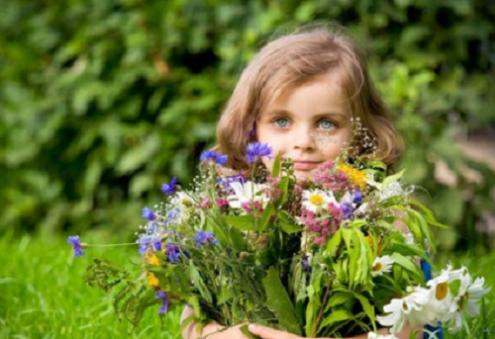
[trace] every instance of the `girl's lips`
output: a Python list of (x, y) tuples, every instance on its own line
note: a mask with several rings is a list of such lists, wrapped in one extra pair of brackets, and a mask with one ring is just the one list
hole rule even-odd
[(299, 170), (306, 171), (311, 170), (317, 167), (321, 164), (321, 162), (313, 161), (294, 161), (294, 168), (295, 170)]

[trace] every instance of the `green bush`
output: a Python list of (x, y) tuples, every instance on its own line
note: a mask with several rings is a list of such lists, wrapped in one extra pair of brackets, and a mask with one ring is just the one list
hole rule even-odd
[[(463, 232), (471, 230), (480, 213), (490, 207), (490, 188), (494, 182), (493, 173), (484, 166), (467, 160), (452, 143), (456, 131), (474, 131), (495, 121), (495, 88), (493, 84), (495, 49), (493, 44), (495, 9), (489, 2), (463, 0), (447, 2), (397, 0), (392, 2), (358, 1), (299, 1), (153, 0), (89, 1), (71, 0), (62, 2), (32, 2), (10, 1), (3, 4), (0, 19), (0, 167), (1, 175), (0, 202), (3, 206), (0, 227), (48, 232), (67, 230), (78, 232), (91, 227), (131, 230), (139, 223), (140, 206), (158, 199), (160, 183), (175, 175), (184, 183), (194, 174), (198, 153), (213, 143), (217, 118), (233, 87), (240, 71), (260, 46), (274, 35), (311, 22), (337, 22), (348, 28), (367, 52), (373, 77), (396, 116), (398, 125), (409, 144), (404, 160), (409, 181), (431, 191), (429, 199), (441, 218)], [(434, 166), (442, 159), (460, 179), (454, 189), (439, 183), (432, 175)], [(483, 184), (471, 183), (461, 175), (466, 168), (476, 169), (484, 178)], [(451, 232), (445, 246), (455, 244), (456, 234)]]

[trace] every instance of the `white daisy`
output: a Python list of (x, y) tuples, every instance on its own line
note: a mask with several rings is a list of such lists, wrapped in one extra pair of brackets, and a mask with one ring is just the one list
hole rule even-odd
[(326, 209), (329, 203), (333, 203), (337, 205), (338, 204), (332, 192), (326, 192), (319, 189), (313, 190), (304, 190), (303, 195), (302, 204), (304, 208), (314, 213), (317, 213), (323, 209)]
[(371, 271), (371, 275), (374, 277), (379, 276), (387, 272), (390, 272), (393, 264), (394, 263), (393, 259), (390, 256), (386, 255), (384, 256), (378, 257), (374, 260)]
[(390, 303), (384, 306), (384, 313), (389, 313), (383, 316), (377, 316), (377, 319), (380, 324), (384, 326), (390, 327), (390, 331), (394, 334), (400, 332), (406, 322), (414, 326), (417, 326), (425, 324), (424, 320), (422, 316), (425, 308), (424, 306), (428, 301), (429, 294), (427, 289), (417, 287), (412, 289), (410, 294), (402, 298), (395, 298), (390, 301)]
[(464, 314), (471, 316), (479, 314), (479, 302), (484, 295), (488, 293), (489, 289), (484, 287), (484, 278), (478, 278), (473, 281), (471, 276), (465, 267), (451, 271), (449, 266), (446, 272), (451, 274), (450, 275), (451, 280), (460, 280), (460, 285), (457, 294), (453, 296), (453, 303), (450, 316), (445, 318), (451, 319), (451, 329), (458, 330), (462, 325), (462, 321)]
[(402, 188), (404, 187), (400, 184), (399, 179), (403, 173), (401, 172), (387, 179), (382, 183), (376, 182), (372, 177), (368, 177), (367, 182), (369, 185), (376, 188), (379, 201), (383, 201), (395, 196), (399, 196), (406, 195), (411, 193), (411, 188), (406, 189)]
[(262, 207), (265, 207), (269, 200), (268, 196), (263, 192), (267, 186), (263, 184), (258, 184), (251, 181), (247, 181), (243, 183), (237, 181), (230, 183), (230, 187), (233, 189), (234, 193), (228, 196), (227, 199), (230, 207), (239, 209), (243, 207), (241, 206), (246, 203), (256, 202), (260, 202)]
[(429, 288), (429, 300), (424, 312), (424, 316), (428, 323), (432, 324), (438, 321), (448, 321), (452, 319), (455, 313), (457, 308), (454, 296), (449, 286), (449, 284), (461, 277), (459, 270), (453, 271), (450, 265), (442, 271), (439, 276), (428, 281), (427, 285)]
[(377, 316), (377, 321), (383, 326), (390, 327), (390, 331), (393, 333), (397, 333), (401, 330), (405, 323), (405, 319), (403, 309), (403, 305), (404, 303), (402, 299), (394, 298), (388, 304), (384, 306), (384, 312), (387, 315), (381, 316)]

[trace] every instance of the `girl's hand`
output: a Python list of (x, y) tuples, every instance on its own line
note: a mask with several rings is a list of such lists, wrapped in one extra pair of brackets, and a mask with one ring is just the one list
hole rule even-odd
[[(246, 325), (245, 323), (230, 327), (226, 327), (219, 324), (215, 322), (210, 322), (200, 330), (197, 325), (196, 322), (192, 321), (182, 330), (182, 338), (187, 339), (231, 339), (248, 339), (239, 329), (241, 326)], [(183, 322), (193, 314), (192, 308), (190, 306), (186, 305), (181, 316), (181, 323)]]
[[(260, 325), (250, 324), (248, 327), (249, 331), (263, 339), (297, 339), (304, 338), (297, 335)], [(402, 339), (408, 339), (413, 332), (410, 328), (406, 326), (401, 332), (397, 334), (397, 338)], [(351, 337), (346, 338), (348, 339), (364, 339), (368, 338), (368, 334), (363, 334), (357, 336)], [(379, 329), (378, 333), (382, 335), (387, 335), (389, 334), (387, 329)], [(422, 338), (423, 334), (420, 329), (413, 338)], [(334, 339), (332, 338), (312, 338), (315, 339)]]
[(255, 335), (263, 339), (297, 339), (304, 338), (297, 335), (287, 332), (278, 330), (268, 327), (259, 325), (251, 324), (248, 327), (249, 331)]
[(238, 329), (245, 324), (239, 324), (235, 326), (227, 327), (222, 326), (214, 322), (212, 322), (205, 326), (202, 331), (202, 335), (197, 338), (206, 339), (249, 339)]

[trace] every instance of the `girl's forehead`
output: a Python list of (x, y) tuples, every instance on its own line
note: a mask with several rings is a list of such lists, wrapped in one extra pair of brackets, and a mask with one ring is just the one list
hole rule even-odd
[(268, 113), (275, 111), (287, 110), (308, 111), (319, 113), (333, 112), (345, 114), (349, 109), (349, 100), (345, 95), (340, 82), (337, 76), (331, 74), (326, 76), (316, 77), (292, 86), (284, 86), (284, 88), (267, 100), (266, 104), (261, 113)]

